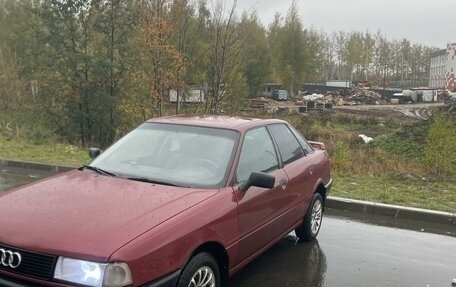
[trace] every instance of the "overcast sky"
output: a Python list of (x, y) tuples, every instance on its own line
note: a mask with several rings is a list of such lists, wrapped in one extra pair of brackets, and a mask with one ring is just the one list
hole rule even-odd
[[(305, 27), (312, 27), (317, 30), (323, 30), (328, 33), (335, 31), (369, 31), (374, 33), (380, 29), (388, 39), (408, 39), (412, 42), (441, 48), (445, 48), (447, 43), (456, 43), (456, 0), (297, 0), (301, 19)], [(238, 0), (237, 5), (239, 12), (245, 10), (251, 11), (256, 10), (263, 24), (267, 27), (277, 12), (285, 16), (293, 0)]]

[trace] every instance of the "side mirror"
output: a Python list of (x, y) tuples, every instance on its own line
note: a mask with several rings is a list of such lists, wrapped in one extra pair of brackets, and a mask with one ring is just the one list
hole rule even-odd
[(265, 173), (261, 172), (252, 172), (249, 177), (248, 180), (240, 184), (239, 189), (244, 192), (248, 190), (251, 186), (254, 186), (264, 188), (268, 188), (270, 189), (274, 187), (275, 181), (275, 177)]
[(89, 155), (92, 160), (93, 160), (100, 155), (101, 151), (99, 148), (89, 148)]

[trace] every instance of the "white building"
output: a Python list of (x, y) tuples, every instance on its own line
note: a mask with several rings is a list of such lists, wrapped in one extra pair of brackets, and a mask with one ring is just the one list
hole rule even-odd
[[(206, 90), (203, 88), (199, 88), (193, 87), (195, 88), (189, 88), (191, 89), (185, 91), (181, 91), (179, 102), (184, 103), (204, 103), (205, 101)], [(169, 101), (172, 103), (176, 103), (178, 98), (177, 91), (173, 89), (172, 88), (169, 92)]]
[(431, 58), (429, 87), (433, 88), (442, 89), (456, 90), (456, 43), (448, 44), (446, 49), (437, 52), (433, 54)]

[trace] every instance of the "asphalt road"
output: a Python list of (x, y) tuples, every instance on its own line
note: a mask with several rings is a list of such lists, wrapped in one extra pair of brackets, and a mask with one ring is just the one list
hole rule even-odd
[[(451, 286), (452, 279), (456, 279), (456, 234), (446, 234), (444, 229), (420, 222), (404, 221), (398, 222), (386, 217), (368, 217), (354, 213), (346, 213), (335, 210), (328, 210), (317, 241), (309, 243), (297, 242), (292, 234), (282, 240), (235, 275), (229, 282), (228, 287), (259, 286), (264, 287), (281, 286), (300, 287), (307, 286), (352, 287), (381, 286), (442, 287)], [(50, 172), (0, 166), (0, 192), (51, 175)]]
[(341, 217), (336, 217), (329, 215), (325, 219), (318, 237), (318, 242), (306, 243), (296, 243), (287, 238), (281, 241), (234, 276), (230, 282), (230, 287), (257, 286), (328, 286), (332, 287), (401, 286), (421, 287), (428, 286), (451, 286), (452, 279), (456, 277), (456, 238), (447, 236), (368, 224)]
[(52, 175), (53, 173), (49, 171), (45, 171), (29, 169), (11, 167), (0, 165), (0, 192), (9, 190), (15, 187), (47, 177)]

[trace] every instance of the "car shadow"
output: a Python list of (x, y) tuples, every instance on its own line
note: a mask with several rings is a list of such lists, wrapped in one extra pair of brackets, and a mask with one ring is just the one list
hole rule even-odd
[(228, 283), (228, 287), (259, 286), (266, 287), (271, 286), (288, 286), (292, 287), (297, 286), (311, 286), (315, 287), (324, 286), (325, 276), (327, 268), (327, 264), (326, 257), (317, 240), (310, 242), (297, 241), (295, 236), (289, 235), (270, 248), (270, 249), (261, 255), (242, 269), (231, 278)]

